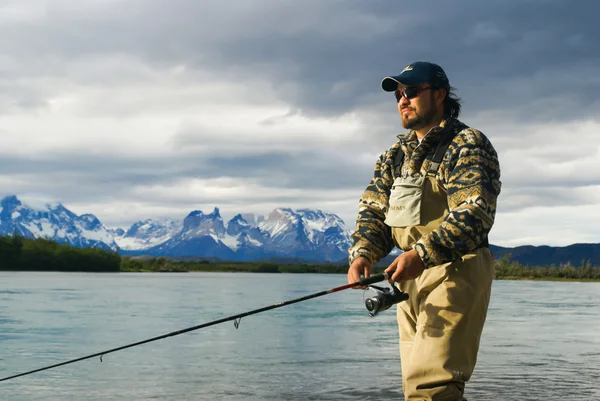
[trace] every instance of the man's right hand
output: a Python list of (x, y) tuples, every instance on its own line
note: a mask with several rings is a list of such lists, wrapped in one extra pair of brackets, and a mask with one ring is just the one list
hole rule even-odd
[[(368, 278), (371, 274), (372, 266), (368, 259), (364, 257), (359, 257), (353, 261), (349, 268), (348, 273), (348, 285), (359, 281), (364, 278)], [(352, 289), (363, 289), (368, 288), (365, 286), (356, 286)], [(362, 274), (365, 277), (360, 278)]]

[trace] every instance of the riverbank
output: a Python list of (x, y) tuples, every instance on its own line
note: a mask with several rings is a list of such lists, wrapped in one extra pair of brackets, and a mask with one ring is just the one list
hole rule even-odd
[[(123, 258), (120, 272), (226, 272), (277, 273), (307, 273), (330, 274), (347, 274), (348, 265), (320, 265), (298, 264), (284, 264), (253, 262), (239, 262), (179, 261), (169, 260), (163, 257), (146, 259), (132, 258)], [(507, 258), (496, 261), (496, 280), (523, 280), (600, 282), (600, 267), (594, 267), (587, 265), (579, 267), (568, 266), (554, 267), (534, 267), (522, 266), (516, 262), (512, 262)], [(374, 267), (372, 274), (384, 272), (384, 267)]]
[(503, 280), (526, 281), (542, 281), (563, 282), (567, 281), (570, 282), (574, 281), (579, 282), (600, 282), (600, 278), (572, 278), (550, 277), (528, 277), (506, 276), (496, 277), (495, 280)]
[[(600, 282), (600, 279), (588, 278), (570, 278), (548, 277), (543, 278), (537, 277), (527, 277), (505, 276), (500, 277), (495, 277), (495, 280), (508, 281), (536, 281), (559, 282)], [(188, 273), (201, 272), (224, 273), (241, 272), (258, 273), (266, 273), (264, 272), (253, 271), (247, 270), (223, 270), (213, 269), (209, 270), (199, 269), (195, 270), (175, 269), (169, 269), (153, 270), (142, 269), (138, 270), (121, 270), (120, 273)], [(274, 273), (287, 274), (291, 273), (296, 274), (344, 274), (347, 272), (333, 271), (319, 271), (299, 270), (297, 271), (285, 271), (271, 272)], [(372, 273), (377, 275), (377, 272)]]
[[(114, 272), (238, 272), (265, 273), (299, 273), (346, 274), (348, 269), (347, 264), (276, 263), (267, 261), (229, 262), (202, 260), (197, 261), (168, 259), (164, 257), (136, 257), (122, 256), (111, 250), (90, 247), (82, 248), (74, 247), (46, 239), (29, 239), (17, 235), (9, 237), (0, 237), (0, 270), (15, 271)], [(510, 260), (509, 254), (496, 261), (496, 279), (501, 280), (585, 281), (600, 281), (600, 267), (593, 266), (588, 262), (576, 267), (571, 265), (553, 266), (523, 266), (517, 262)], [(373, 274), (382, 273), (386, 266), (374, 266)]]

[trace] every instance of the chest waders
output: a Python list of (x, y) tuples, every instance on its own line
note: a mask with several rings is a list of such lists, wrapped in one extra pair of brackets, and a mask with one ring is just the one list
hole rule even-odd
[[(397, 283), (398, 288), (410, 295), (408, 300), (398, 304), (397, 310), (403, 389), (406, 400), (454, 401), (463, 399), (465, 383), (469, 380), (475, 367), (481, 334), (486, 318), (494, 273), (493, 257), (486, 243), (455, 261), (428, 268), (416, 279)], [(427, 157), (428, 163), (424, 161), (421, 173), (416, 177), (402, 177), (400, 171), (404, 154), (400, 148), (395, 163), (394, 174), (395, 178), (390, 194), (388, 211), (385, 222), (391, 228), (395, 246), (404, 251), (409, 251), (420, 238), (438, 227), (449, 212), (446, 190), (436, 178), (437, 170), (454, 135), (452, 130), (446, 129), (442, 135), (435, 152)]]

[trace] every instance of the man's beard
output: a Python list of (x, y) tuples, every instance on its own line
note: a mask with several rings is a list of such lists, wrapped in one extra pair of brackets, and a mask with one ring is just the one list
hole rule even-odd
[(427, 126), (431, 124), (437, 113), (433, 102), (431, 102), (430, 106), (427, 111), (423, 114), (419, 114), (413, 109), (414, 116), (409, 117), (407, 116), (402, 118), (402, 124), (405, 129), (415, 130), (420, 129)]

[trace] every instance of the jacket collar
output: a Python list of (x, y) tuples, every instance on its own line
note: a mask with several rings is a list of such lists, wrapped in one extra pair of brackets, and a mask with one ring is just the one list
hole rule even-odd
[(418, 154), (427, 153), (436, 146), (442, 135), (446, 127), (451, 129), (452, 121), (446, 120), (444, 118), (438, 126), (432, 127), (422, 140), (420, 145), (415, 130), (411, 130), (408, 132), (397, 136), (400, 142), (400, 144), (405, 154), (410, 155), (418, 148)]
[[(439, 125), (432, 127), (422, 140), (423, 142), (434, 143), (439, 139), (445, 127), (449, 126), (451, 123), (449, 120), (443, 119)], [(397, 135), (397, 138), (404, 143), (408, 143), (413, 142), (418, 145), (419, 144), (415, 130), (411, 130), (406, 133), (401, 134)]]

